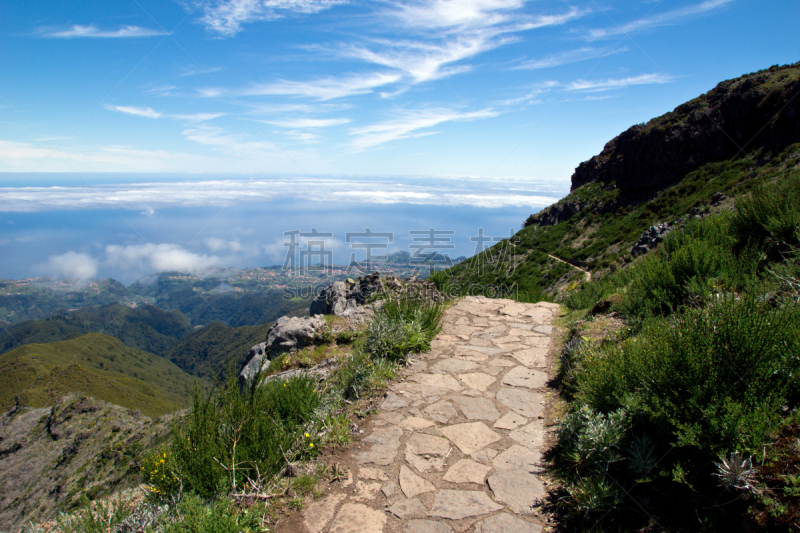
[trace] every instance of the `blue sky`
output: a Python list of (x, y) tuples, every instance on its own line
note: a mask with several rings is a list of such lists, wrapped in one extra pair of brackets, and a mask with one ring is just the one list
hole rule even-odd
[[(800, 18), (800, 2), (789, 1), (721, 0), (585, 0), (435, 0), (392, 2), (321, 0), (33, 1), (0, 4), (0, 172), (0, 214), (47, 213), (55, 230), (77, 211), (90, 218), (113, 211), (126, 220), (205, 206), (210, 212), (232, 204), (291, 198), (299, 212), (319, 225), (312, 204), (346, 198), (350, 205), (438, 205), (457, 218), (459, 209), (486, 209), (487, 225), (497, 213), (498, 231), (511, 211), (519, 220), (568, 192), (571, 171), (629, 125), (647, 121), (708, 90), (725, 78), (800, 59), (796, 23)], [(25, 236), (25, 224), (17, 224), (0, 243), (31, 256), (13, 272), (48, 264), (47, 253), (77, 253), (75, 243), (51, 251)], [(164, 218), (161, 234), (148, 237), (148, 243), (184, 245)], [(236, 179), (229, 188), (248, 193), (219, 200), (219, 179)], [(132, 184), (108, 199), (94, 184)], [(99, 226), (93, 238), (104, 246), (119, 244)], [(174, 182), (186, 184), (178, 194)]]

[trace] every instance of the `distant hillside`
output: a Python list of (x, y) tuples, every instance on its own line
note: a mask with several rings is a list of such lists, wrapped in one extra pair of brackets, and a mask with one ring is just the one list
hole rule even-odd
[(190, 333), (193, 329), (187, 317), (177, 310), (168, 312), (149, 304), (131, 308), (114, 303), (103, 306), (92, 306), (69, 312), (56, 313), (46, 319), (21, 322), (9, 327), (0, 334), (0, 354), (25, 344), (54, 342), (67, 339), (90, 332), (101, 333), (115, 337), (128, 346), (160, 355), (164, 354), (172, 348), (176, 341)]
[(0, 279), (0, 323), (14, 323), (22, 321), (45, 318), (52, 313), (64, 309), (72, 309), (96, 305), (106, 305), (112, 303), (127, 303), (131, 301), (131, 296), (124, 285), (114, 279), (94, 280), (84, 286), (76, 287), (66, 282), (61, 283), (45, 278), (40, 280), (14, 280)]
[(265, 341), (267, 332), (271, 324), (263, 324), (256, 326), (244, 326), (237, 328), (231, 328), (219, 322), (215, 322), (198, 330), (181, 340), (166, 354), (166, 358), (188, 373), (207, 379), (221, 379), (225, 375), (229, 361), (237, 372), (247, 355), (250, 347)]
[[(594, 272), (613, 271), (631, 261), (631, 247), (650, 225), (686, 221), (693, 209), (709, 211), (726, 209), (733, 205), (731, 197), (746, 194), (758, 183), (785, 179), (800, 172), (800, 67), (799, 63), (770, 69), (720, 83), (715, 89), (646, 124), (634, 126), (608, 143), (602, 153), (579, 166), (572, 178), (572, 191), (566, 198), (525, 220), (525, 227), (510, 241), (503, 241), (438, 278), (439, 282), (475, 292), (486, 286), (514, 288), (534, 299), (554, 293), (575, 281), (584, 279), (584, 273), (563, 261)], [(730, 198), (712, 207), (712, 197), (719, 192)]]
[(205, 325), (217, 322), (221, 322), (231, 327), (248, 326), (266, 323), (288, 314), (307, 314), (310, 301), (294, 301), (285, 299), (283, 291), (276, 290), (256, 293), (236, 292), (229, 292), (214, 294), (201, 294), (189, 285), (182, 287), (173, 287), (160, 293), (156, 300), (156, 305), (167, 310), (180, 310), (196, 325)]
[(78, 392), (131, 409), (137, 409), (149, 416), (157, 416), (188, 406), (196, 379), (162, 357), (126, 346), (116, 339), (106, 335), (90, 333), (71, 340), (42, 344), (27, 344), (0, 356), (0, 411), (11, 408), (19, 396), (22, 405), (33, 407), (44, 407), (52, 404), (54, 399), (68, 393)]
[(92, 398), (76, 395), (54, 398), (54, 406), (47, 408), (17, 408), (0, 415), (0, 531), (9, 531), (28, 522), (50, 519), (81, 504), (82, 494), (91, 499), (138, 484), (140, 464), (143, 457), (165, 440), (172, 427), (173, 414), (153, 420), (133, 411)]

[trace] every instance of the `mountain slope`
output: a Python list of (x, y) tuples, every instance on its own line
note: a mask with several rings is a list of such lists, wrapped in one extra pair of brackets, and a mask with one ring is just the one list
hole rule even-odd
[(170, 361), (187, 372), (202, 378), (211, 379), (222, 378), (226, 371), (229, 359), (234, 369), (238, 370), (246, 357), (251, 346), (264, 342), (271, 323), (254, 326), (244, 326), (237, 328), (231, 328), (219, 322), (215, 322), (196, 331), (179, 341), (165, 356)]
[(115, 337), (128, 346), (163, 356), (179, 339), (192, 332), (192, 326), (188, 319), (179, 310), (165, 311), (155, 306), (145, 305), (131, 308), (115, 303), (103, 306), (91, 306), (68, 312), (58, 312), (45, 319), (26, 321), (10, 326), (0, 334), (0, 354), (25, 344), (53, 342), (68, 339), (87, 332), (101, 333)]
[(61, 511), (67, 511), (81, 504), (83, 495), (91, 499), (138, 484), (140, 466), (143, 457), (165, 440), (171, 429), (174, 415), (151, 419), (133, 411), (92, 398), (74, 394), (55, 399), (53, 408), (14, 408), (0, 416), (0, 531), (9, 531), (28, 522), (51, 519)]
[(729, 197), (745, 194), (759, 183), (780, 180), (800, 172), (800, 67), (800, 63), (766, 70), (721, 83), (713, 90), (646, 124), (634, 126), (607, 144), (602, 153), (579, 166), (572, 178), (572, 191), (564, 199), (526, 220), (525, 227), (510, 240), (500, 243), (437, 278), (438, 282), (463, 292), (489, 290), (499, 293), (515, 292), (523, 298), (537, 298), (555, 293), (584, 278), (585, 274), (576, 268), (555, 260), (552, 256), (593, 271), (613, 271), (631, 261), (631, 248), (646, 229), (658, 223), (683, 223), (693, 209), (712, 210), (728, 209), (733, 203), (729, 199), (711, 207), (713, 194), (720, 192)]
[(116, 339), (106, 335), (90, 333), (74, 339), (46, 344), (28, 344), (0, 356), (0, 409), (8, 409), (14, 405), (17, 397), (24, 406), (42, 407), (52, 404), (53, 399), (71, 392), (78, 392), (131, 409), (137, 409), (149, 416), (156, 416), (188, 406), (196, 379), (161, 357), (126, 346)]

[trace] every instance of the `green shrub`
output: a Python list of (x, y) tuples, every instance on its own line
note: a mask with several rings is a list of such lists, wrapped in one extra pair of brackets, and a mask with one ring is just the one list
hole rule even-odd
[(765, 253), (771, 261), (780, 261), (791, 247), (800, 244), (800, 177), (796, 176), (773, 184), (759, 186), (753, 192), (751, 197), (736, 201), (737, 210), (731, 221), (731, 227), (737, 250), (741, 251), (751, 246)]
[(319, 402), (319, 395), (311, 378), (295, 377), (286, 381), (274, 380), (266, 383), (256, 380), (241, 394), (237, 381), (232, 377), (224, 386), (204, 395), (196, 391), (190, 413), (176, 427), (171, 447), (176, 475), (180, 480), (184, 491), (193, 491), (204, 497), (224, 494), (243, 486), (248, 479), (266, 479), (278, 473), (286, 462), (315, 453), (316, 433), (305, 431)]
[(261, 524), (261, 518), (255, 513), (235, 510), (226, 500), (220, 500), (210, 504), (205, 504), (202, 499), (195, 495), (189, 495), (181, 503), (178, 509), (178, 517), (174, 522), (166, 526), (163, 533), (247, 533), (265, 531)]
[(404, 363), (411, 353), (426, 351), (430, 346), (430, 342), (439, 330), (439, 323), (444, 311), (443, 306), (421, 300), (392, 298), (385, 300), (378, 310), (374, 319), (368, 326), (365, 333), (363, 349), (372, 359), (384, 359)]
[(121, 495), (116, 501), (111, 499), (107, 501), (91, 502), (84, 496), (82, 502), (84, 507), (72, 515), (59, 517), (56, 521), (60, 529), (65, 533), (105, 533), (116, 530), (116, 526), (122, 523), (131, 512), (130, 507), (122, 501)]
[(739, 299), (727, 298), (705, 308), (688, 310), (671, 321), (653, 320), (645, 325), (640, 335), (617, 346), (600, 347), (584, 362), (576, 384), (578, 402), (598, 411), (608, 413), (620, 408), (626, 408), (639, 413), (651, 424), (670, 429), (675, 446), (693, 446), (713, 456), (735, 450), (756, 452), (780, 425), (784, 405), (794, 406), (799, 398), (800, 344), (798, 340), (798, 313), (796, 307), (770, 307), (751, 297)]

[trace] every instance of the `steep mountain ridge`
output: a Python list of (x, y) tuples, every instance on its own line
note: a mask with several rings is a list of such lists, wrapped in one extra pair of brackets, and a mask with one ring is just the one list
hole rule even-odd
[[(730, 208), (736, 195), (745, 195), (759, 183), (782, 180), (800, 171), (800, 63), (769, 69), (720, 83), (715, 89), (646, 124), (634, 126), (608, 143), (602, 153), (579, 165), (572, 177), (572, 190), (564, 199), (525, 220), (524, 228), (510, 240), (503, 241), (441, 275), (440, 283), (450, 286), (450, 291), (478, 293), (482, 291), (525, 298), (550, 298), (586, 276), (576, 266), (595, 272), (613, 271), (632, 261), (631, 248), (649, 227), (664, 223), (679, 225), (694, 216)], [(717, 192), (726, 197), (719, 202)]]
[(778, 149), (800, 141), (800, 118), (797, 105), (791, 105), (800, 94), (800, 63), (780, 67), (776, 65), (766, 70), (721, 82), (712, 90), (647, 123), (633, 126), (606, 144), (601, 153), (578, 166), (571, 180), (571, 192), (590, 182), (615, 183), (620, 190), (622, 202), (650, 198), (653, 193), (677, 182), (690, 172), (709, 162), (729, 159), (741, 152), (748, 152), (755, 148)]

